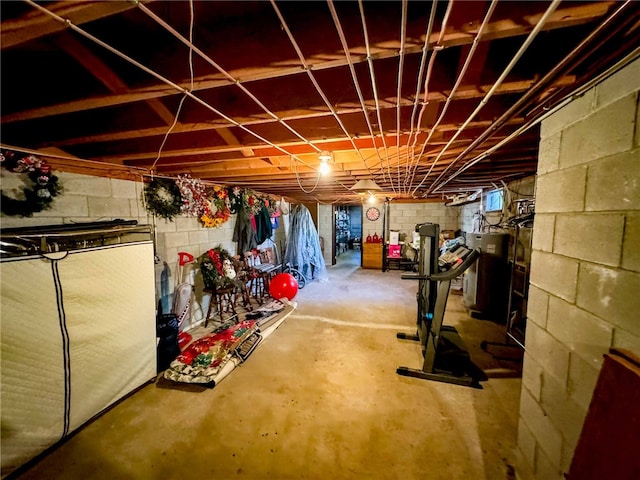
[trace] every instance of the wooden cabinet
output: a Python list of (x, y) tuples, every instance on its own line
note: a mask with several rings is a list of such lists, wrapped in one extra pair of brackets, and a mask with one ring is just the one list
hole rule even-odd
[(366, 242), (362, 244), (362, 267), (372, 269), (382, 269), (382, 259), (383, 243), (370, 243)]

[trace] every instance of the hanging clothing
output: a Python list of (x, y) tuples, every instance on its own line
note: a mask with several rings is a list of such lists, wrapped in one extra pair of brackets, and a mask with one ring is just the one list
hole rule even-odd
[(256, 240), (259, 245), (265, 241), (272, 236), (272, 228), (270, 216), (267, 207), (263, 205), (261, 211), (255, 216), (256, 224)]
[(232, 240), (237, 243), (237, 248), (236, 253), (241, 256), (245, 253), (257, 247), (258, 243), (256, 239), (256, 233), (250, 221), (248, 214), (244, 208), (239, 208), (237, 215)]
[(303, 205), (297, 205), (291, 208), (289, 236), (287, 238), (284, 259), (284, 263), (288, 262), (302, 273), (308, 281), (316, 279), (323, 283), (328, 281), (328, 275), (319, 240), (319, 235), (311, 217), (309, 210)]

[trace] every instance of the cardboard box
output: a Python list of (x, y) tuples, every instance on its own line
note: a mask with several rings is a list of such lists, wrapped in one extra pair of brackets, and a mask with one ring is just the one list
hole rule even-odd
[(390, 231), (390, 242), (389, 240), (390, 245), (398, 245), (399, 243), (399, 231)]

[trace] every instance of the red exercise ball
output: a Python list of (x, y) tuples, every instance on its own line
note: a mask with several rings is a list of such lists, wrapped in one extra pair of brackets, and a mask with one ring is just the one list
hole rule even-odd
[(285, 297), (289, 300), (292, 300), (296, 295), (298, 291), (298, 282), (290, 273), (279, 273), (272, 278), (269, 283), (269, 294), (275, 299), (279, 300)]

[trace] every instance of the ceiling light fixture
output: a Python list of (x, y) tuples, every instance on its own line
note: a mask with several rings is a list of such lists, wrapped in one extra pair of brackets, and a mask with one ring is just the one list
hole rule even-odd
[(333, 156), (331, 152), (325, 150), (325, 151), (320, 152), (319, 156), (317, 157), (323, 162), (328, 162), (332, 160)]
[(352, 191), (358, 193), (364, 193), (374, 191), (379, 191), (383, 189), (372, 180), (368, 179), (361, 179), (356, 182), (350, 189)]
[(319, 155), (320, 162), (319, 170), (320, 174), (324, 176), (328, 175), (331, 171), (330, 163), (333, 157), (331, 152), (327, 151), (322, 151)]

